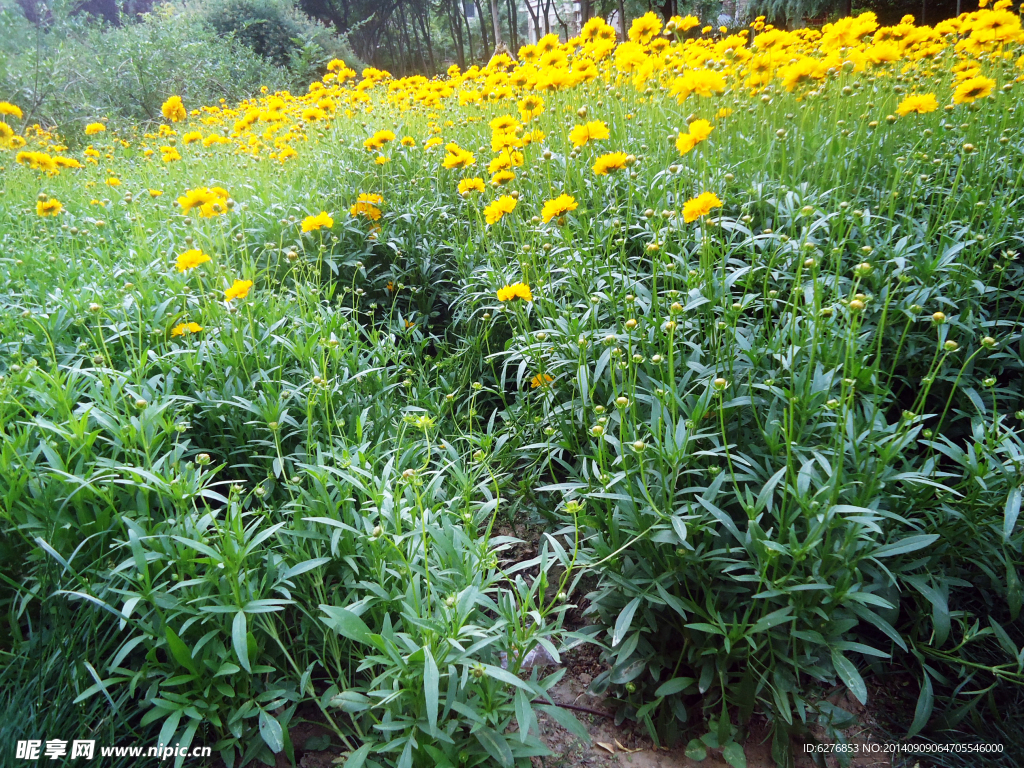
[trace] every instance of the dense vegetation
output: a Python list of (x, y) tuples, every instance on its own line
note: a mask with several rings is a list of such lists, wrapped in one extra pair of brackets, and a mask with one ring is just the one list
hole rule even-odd
[[(441, 80), (352, 71), (339, 59), (300, 96), (281, 90), (235, 105), (166, 99), (158, 128), (116, 131), (98, 120), (81, 126), (86, 148), (73, 152), (14, 103), (1, 102), (0, 309), (0, 741), (89, 732), (102, 742), (213, 744), (229, 766), (295, 752), (288, 726), (312, 706), (350, 754), (346, 766), (525, 765), (545, 748), (535, 736), (538, 710), (579, 729), (546, 695), (560, 675), (521, 670), (530, 650), (596, 642), (610, 667), (592, 686), (660, 742), (687, 740), (694, 755), (716, 748), (736, 767), (752, 712), (768, 716), (780, 766), (814, 722), (836, 737), (849, 716), (823, 696), (836, 683), (864, 702), (870, 680), (897, 673), (912, 681), (910, 735), (963, 742), (986, 722), (997, 725), (1023, 685), (1022, 570), (1024, 227), (1024, 37), (1018, 16), (1004, 3), (934, 26), (879, 26), (871, 13), (795, 33), (764, 25), (719, 34), (689, 18), (639, 17), (624, 44), (598, 19), (567, 44), (554, 37)], [(514, 517), (544, 528), (539, 556), (515, 563), (501, 527)], [(564, 627), (571, 606), (584, 606), (585, 624)], [(1006, 726), (1006, 761), (1021, 737)]]

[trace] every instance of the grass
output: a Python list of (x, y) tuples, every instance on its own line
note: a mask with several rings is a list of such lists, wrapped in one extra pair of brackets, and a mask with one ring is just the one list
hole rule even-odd
[[(868, 14), (825, 30), (785, 33), (755, 24), (750, 36), (643, 31), (615, 50), (601, 24), (590, 25), (586, 42), (541, 41), (538, 65), (503, 60), (435, 82), (366, 70), (356, 86), (339, 64), (304, 97), (278, 92), (239, 106), (167, 105), (168, 123), (119, 136), (103, 130), (73, 163), (55, 136), (7, 120), (25, 139), (9, 139), (0, 205), (0, 544), (5, 552), (2, 711), (18, 733), (106, 732), (113, 741), (214, 746), (228, 765), (297, 757), (287, 728), (299, 705), (315, 705), (349, 754), (347, 765), (524, 765), (546, 750), (535, 734), (538, 710), (587, 738), (569, 711), (543, 703), (562, 672), (543, 677), (519, 668), (531, 648), (597, 643), (610, 667), (592, 686), (660, 743), (688, 740), (691, 755), (717, 749), (735, 766), (752, 712), (769, 717), (777, 763), (793, 764), (792, 741), (847, 717), (812, 693), (838, 682), (865, 701), (865, 678), (897, 665), (919, 686), (904, 734), (933, 738), (1021, 688), (1022, 443), (1022, 102), (1020, 20), (1002, 8), (932, 27), (877, 28)], [(537, 558), (515, 563), (495, 525), (523, 514), (545, 529)], [(589, 625), (565, 633), (562, 614), (586, 596)], [(907, 112), (906, 96), (935, 94), (935, 106)]]

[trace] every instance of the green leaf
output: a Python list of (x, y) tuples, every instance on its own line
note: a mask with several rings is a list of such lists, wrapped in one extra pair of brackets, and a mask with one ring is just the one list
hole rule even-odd
[(832, 649), (832, 661), (838, 675), (842, 681), (861, 704), (867, 704), (867, 690), (866, 685), (855, 665), (838, 650)]
[(366, 742), (348, 756), (344, 763), (344, 768), (362, 768), (370, 751), (375, 745), (371, 742)]
[(232, 644), (241, 665), (248, 672), (252, 673), (248, 652), (246, 614), (242, 611), (238, 611), (234, 618), (232, 628)]
[(519, 730), (520, 741), (525, 743), (528, 737), (529, 732), (534, 726), (534, 715), (529, 696), (523, 690), (517, 689), (515, 696), (515, 708), (516, 718)]
[(587, 730), (571, 712), (555, 705), (539, 705), (538, 709), (549, 715), (553, 719), (563, 728), (569, 731), (589, 745), (591, 739), (590, 733)]
[(188, 647), (178, 636), (170, 626), (165, 629), (165, 634), (170, 652), (179, 665), (185, 668), (194, 674), (197, 674), (197, 669)]
[(1012, 490), (1008, 496), (1004, 510), (1003, 536), (1006, 541), (1009, 541), (1019, 516), (1022, 499), (1022, 487), (1017, 487)]
[(424, 646), (424, 689), (426, 708), (426, 712), (429, 728), (432, 735), (436, 733), (438, 716), (439, 694), (439, 670), (428, 646)]
[(612, 639), (612, 646), (615, 647), (621, 642), (630, 628), (633, 617), (640, 603), (640, 597), (635, 597), (624, 608), (616, 619)]
[(920, 534), (903, 538), (896, 542), (880, 547), (871, 553), (871, 557), (877, 558), (888, 557), (913, 552), (928, 546), (940, 538), (938, 534)]
[(695, 679), (688, 677), (677, 677), (663, 683), (655, 692), (655, 697), (664, 697), (678, 693), (695, 684)]
[(513, 754), (503, 735), (500, 735), (493, 730), (485, 727), (480, 727), (474, 734), (481, 745), (500, 765), (509, 768), (513, 765), (514, 761)]
[(265, 710), (260, 709), (259, 720), (259, 729), (262, 739), (275, 754), (281, 752), (284, 747), (283, 730), (281, 724)]
[(327, 734), (319, 734), (321, 735), (312, 736), (306, 739), (302, 748), (307, 751), (322, 751), (328, 749), (331, 745), (331, 737)]
[(916, 706), (914, 719), (906, 736), (906, 740), (912, 738), (920, 732), (927, 724), (929, 720), (933, 709), (934, 701), (933, 687), (929, 676), (926, 671), (922, 671), (923, 679), (921, 689)]
[(328, 614), (327, 618), (321, 617), (322, 621), (343, 636), (351, 640), (364, 644), (370, 644), (371, 632), (368, 627), (358, 615), (348, 609), (326, 605), (320, 605), (321, 610)]
[(698, 761), (703, 761), (707, 756), (707, 750), (703, 743), (698, 739), (691, 739), (685, 750), (685, 756), (691, 760)]
[(746, 768), (747, 763), (743, 747), (739, 744), (735, 742), (728, 742), (723, 749), (723, 758), (734, 768)]

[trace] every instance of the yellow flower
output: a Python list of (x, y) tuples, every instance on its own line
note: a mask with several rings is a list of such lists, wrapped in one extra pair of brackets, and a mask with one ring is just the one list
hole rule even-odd
[(334, 221), (332, 217), (328, 215), (325, 211), (321, 211), (320, 213), (314, 216), (308, 216), (304, 218), (301, 226), (302, 232), (306, 233), (324, 228), (330, 229), (333, 225)]
[(104, 124), (97, 122), (87, 124), (84, 130), (85, 134), (89, 136), (104, 132), (106, 128)]
[(188, 191), (176, 200), (182, 208), (182, 212), (186, 214), (197, 207), (202, 217), (212, 217), (227, 212), (228, 191), (220, 187), (209, 188), (205, 187), (200, 187)]
[(50, 198), (36, 202), (36, 214), (41, 217), (56, 216), (63, 210), (62, 204), (58, 200)]
[(996, 84), (995, 80), (982, 76), (978, 76), (963, 81), (956, 89), (952, 100), (956, 104), (971, 103), (980, 98), (984, 98), (991, 94)]
[(532, 378), (530, 383), (532, 388), (547, 387), (554, 378), (547, 374), (537, 374)]
[(110, 177), (105, 182), (108, 186), (115, 187), (120, 186), (122, 182), (118, 178), (114, 177)]
[(561, 194), (556, 198), (546, 201), (542, 210), (542, 217), (545, 223), (549, 222), (553, 218), (562, 216), (577, 209), (578, 205), (577, 201), (571, 196), (566, 194)]
[(523, 120), (528, 121), (541, 114), (544, 110), (545, 105), (542, 97), (535, 94), (529, 94), (517, 103), (518, 110)]
[(179, 255), (176, 259), (176, 266), (179, 272), (183, 273), (211, 260), (211, 257), (198, 249), (191, 249)]
[(460, 181), (458, 188), (458, 193), (464, 197), (474, 192), (481, 193), (485, 190), (485, 184), (481, 178), (470, 178)]
[(407, 147), (416, 147), (416, 142), (412, 137), (406, 136), (400, 142), (402, 146)]
[(183, 336), (187, 334), (197, 333), (203, 330), (203, 327), (194, 322), (188, 322), (179, 324), (173, 327), (171, 331), (171, 336), (174, 337)]
[(182, 137), (182, 144), (187, 145), (197, 142), (201, 142), (203, 137), (200, 131), (191, 131), (185, 133)]
[(175, 147), (166, 146), (161, 148), (163, 162), (168, 163), (176, 161), (181, 159), (181, 156)]
[(501, 170), (492, 175), (491, 183), (500, 186), (507, 184), (515, 179), (515, 175), (512, 171), (506, 170)]
[(512, 301), (518, 299), (528, 302), (532, 302), (533, 298), (531, 290), (529, 285), (525, 283), (516, 283), (511, 285), (506, 285), (497, 291), (497, 299), (502, 302)]
[(689, 130), (690, 135), (694, 137), (695, 142), (699, 143), (707, 139), (715, 128), (707, 120), (699, 119), (690, 123)]
[(511, 213), (515, 208), (517, 204), (517, 200), (510, 196), (502, 196), (484, 208), (484, 214), (487, 224), (494, 224), (501, 220), (505, 215)]
[(236, 279), (230, 288), (225, 291), (225, 301), (229, 302), (235, 299), (241, 298), (245, 298), (248, 294), (253, 284), (253, 281), (242, 281)]
[(17, 106), (11, 103), (4, 101), (0, 101), (0, 115), (9, 115), (19, 119), (23, 118), (22, 110)]
[(159, 197), (163, 194), (163, 190), (149, 189), (148, 192), (151, 198)]
[(446, 155), (442, 163), (444, 168), (449, 169), (464, 168), (475, 164), (475, 158), (473, 154), (453, 143), (449, 143), (446, 147)]
[(388, 130), (377, 131), (373, 136), (366, 139), (363, 143), (364, 148), (368, 151), (373, 151), (378, 150), (386, 144), (394, 140), (396, 137), (394, 133)]
[(938, 103), (935, 94), (930, 93), (922, 95), (911, 95), (904, 98), (898, 106), (896, 111), (899, 116), (905, 116), (914, 112), (921, 114), (929, 113), (938, 109)]
[(601, 121), (590, 121), (584, 125), (580, 125), (573, 128), (569, 135), (570, 141), (577, 147), (582, 147), (592, 140), (596, 140), (607, 139), (610, 135), (607, 125)]
[(704, 192), (697, 197), (689, 200), (684, 205), (683, 210), (684, 222), (690, 223), (708, 214), (713, 208), (722, 207), (723, 203), (714, 192)]
[(685, 155), (695, 147), (697, 143), (694, 136), (688, 133), (680, 133), (676, 140), (676, 147), (680, 155)]
[(386, 164), (390, 162), (390, 158), (382, 155), (375, 158), (375, 165), (382, 165)]
[(356, 203), (349, 208), (350, 215), (356, 217), (361, 215), (373, 221), (378, 221), (381, 217), (381, 211), (376, 206), (383, 201), (382, 196), (374, 193), (363, 193), (358, 196)]
[(614, 152), (600, 156), (594, 164), (593, 169), (594, 175), (603, 176), (611, 172), (619, 171), (627, 167), (628, 157), (626, 153), (620, 152)]
[(648, 44), (661, 30), (661, 21), (654, 12), (651, 11), (634, 20), (629, 30), (628, 35), (630, 41), (641, 44)]
[(180, 96), (172, 96), (163, 103), (161, 109), (162, 113), (167, 120), (173, 123), (181, 121), (188, 117)]

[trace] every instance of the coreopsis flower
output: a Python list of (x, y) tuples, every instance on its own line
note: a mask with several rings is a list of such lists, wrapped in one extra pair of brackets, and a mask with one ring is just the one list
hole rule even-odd
[(181, 156), (175, 147), (166, 146), (161, 148), (161, 158), (164, 163), (170, 163), (181, 159)]
[(411, 137), (407, 136), (402, 138), (400, 142), (401, 146), (406, 147), (412, 148), (416, 146), (416, 141)]
[(723, 203), (714, 192), (705, 192), (694, 198), (689, 200), (684, 204), (683, 211), (683, 215), (685, 223), (690, 223), (710, 213), (711, 210), (718, 207), (722, 207)]
[(491, 183), (500, 186), (507, 184), (515, 179), (515, 175), (512, 171), (506, 170), (502, 170), (492, 175)]
[(6, 115), (21, 119), (23, 118), (22, 110), (17, 105), (4, 101), (0, 101), (0, 116)]
[(532, 378), (530, 383), (532, 388), (537, 389), (535, 388), (548, 387), (553, 380), (553, 377), (547, 374), (537, 374)]
[(254, 282), (246, 280), (244, 281), (236, 279), (230, 287), (225, 292), (225, 301), (229, 302), (236, 299), (245, 298), (248, 294)]
[(915, 113), (924, 114), (932, 112), (938, 109), (938, 103), (934, 93), (919, 95), (911, 95), (904, 98), (897, 107), (896, 112), (899, 116), (905, 116), (911, 113)]
[(161, 196), (164, 192), (162, 190), (154, 189), (148, 189), (148, 193), (152, 199)]
[(593, 171), (595, 175), (602, 176), (621, 170), (627, 167), (628, 161), (628, 155), (623, 152), (614, 152), (600, 156), (595, 162), (593, 166)]
[(463, 149), (454, 143), (449, 143), (446, 147), (446, 155), (442, 163), (443, 167), (447, 169), (458, 169), (467, 167), (475, 164), (475, 156), (470, 152)]
[(115, 187), (119, 186), (123, 183), (116, 177), (109, 177), (105, 182), (108, 186)]
[(510, 133), (514, 133), (521, 128), (521, 123), (510, 115), (505, 115), (494, 118), (489, 122), (489, 126), (492, 132), (496, 134)]
[(373, 136), (366, 139), (363, 143), (364, 148), (368, 151), (375, 151), (380, 149), (386, 144), (395, 140), (396, 136), (392, 131), (386, 130), (376, 132)]
[(507, 302), (517, 300), (522, 300), (528, 302), (532, 302), (533, 298), (532, 292), (528, 284), (522, 282), (504, 286), (498, 290), (496, 295), (498, 300), (502, 302)]
[(202, 141), (202, 135), (200, 131), (190, 131), (182, 135), (182, 144), (187, 145)]
[(700, 143), (708, 138), (714, 127), (706, 120), (694, 120), (690, 125), (688, 133), (680, 133), (676, 140), (676, 148), (680, 155), (685, 155)]
[(528, 121), (538, 116), (544, 111), (545, 105), (543, 98), (536, 94), (529, 94), (517, 103), (518, 110), (521, 116), (524, 121)]
[(482, 193), (485, 189), (484, 181), (480, 178), (471, 178), (460, 181), (458, 187), (458, 191), (461, 196), (465, 197), (472, 193)]
[(202, 264), (211, 261), (211, 257), (199, 249), (190, 249), (179, 255), (176, 259), (176, 266), (179, 272), (182, 273), (197, 267)]
[(106, 127), (103, 123), (96, 122), (86, 125), (84, 131), (86, 135), (90, 136), (98, 134), (106, 131)]
[(376, 165), (384, 165), (390, 162), (390, 158), (386, 156), (381, 155), (376, 157), (374, 161)]
[(590, 121), (583, 125), (576, 126), (569, 132), (569, 139), (575, 147), (582, 147), (592, 140), (600, 140), (607, 139), (610, 135), (607, 125), (601, 121)]
[(578, 205), (577, 201), (571, 196), (566, 194), (561, 194), (556, 198), (546, 201), (542, 209), (541, 216), (545, 223), (549, 222), (553, 218), (562, 216), (577, 209)]
[(300, 228), (304, 233), (318, 230), (322, 228), (330, 229), (334, 223), (334, 219), (323, 210), (318, 214), (305, 217)]
[(162, 104), (161, 111), (165, 118), (172, 123), (179, 122), (186, 119), (187, 114), (181, 99), (179, 96), (171, 96)]
[(36, 208), (37, 215), (41, 217), (56, 216), (60, 214), (63, 209), (62, 204), (57, 200), (53, 198), (47, 198), (49, 199), (37, 201)]
[(486, 222), (490, 225), (498, 222), (506, 215), (510, 213), (515, 209), (517, 202), (515, 198), (506, 195), (497, 199), (483, 209)]
[(654, 12), (651, 11), (634, 20), (629, 30), (628, 35), (630, 41), (641, 44), (647, 44), (656, 36), (660, 33), (662, 26), (660, 20)]
[(227, 191), (220, 187), (209, 188), (205, 187), (199, 187), (188, 191), (176, 199), (184, 214), (198, 208), (201, 217), (211, 217), (225, 213), (228, 209), (227, 204), (229, 195)]
[(188, 322), (179, 324), (173, 327), (171, 331), (171, 337), (177, 337), (200, 332), (204, 329), (197, 322)]
[(963, 81), (957, 87), (954, 92), (953, 101), (956, 104), (971, 103), (978, 99), (989, 96), (995, 88), (996, 81), (984, 76), (976, 76)]
[(382, 216), (381, 210), (377, 207), (383, 200), (381, 195), (373, 193), (364, 193), (359, 195), (356, 202), (349, 209), (350, 215), (355, 217), (362, 216), (373, 221), (378, 221)]

